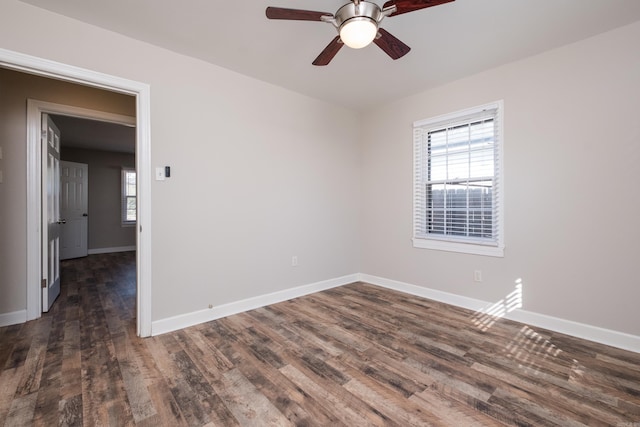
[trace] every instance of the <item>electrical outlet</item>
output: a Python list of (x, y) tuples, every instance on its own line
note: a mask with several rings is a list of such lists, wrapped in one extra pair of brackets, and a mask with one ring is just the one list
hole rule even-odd
[(296, 256), (292, 256), (291, 262), (291, 266), (293, 267), (298, 266), (298, 257)]
[(482, 271), (480, 270), (475, 270), (474, 273), (474, 281), (477, 282), (482, 282)]

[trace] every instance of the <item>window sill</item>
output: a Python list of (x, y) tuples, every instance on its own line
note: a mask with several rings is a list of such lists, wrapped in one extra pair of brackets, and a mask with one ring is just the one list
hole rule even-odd
[(439, 250), (444, 251), (470, 254), (497, 257), (504, 257), (504, 245), (494, 246), (489, 246), (469, 243), (455, 242), (430, 239), (413, 238), (413, 245), (415, 248)]
[(128, 222), (126, 223), (121, 223), (121, 226), (124, 228), (134, 227), (136, 226), (136, 222)]

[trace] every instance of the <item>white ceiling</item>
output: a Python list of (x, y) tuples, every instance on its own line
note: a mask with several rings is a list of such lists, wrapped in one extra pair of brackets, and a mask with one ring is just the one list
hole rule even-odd
[(22, 0), (28, 3), (193, 57), (317, 98), (358, 110), (364, 110), (426, 89), (640, 20), (640, 0), (462, 0), (385, 19), (381, 26), (411, 47), (413, 51), (394, 62), (374, 44), (358, 51), (344, 47), (327, 67), (317, 67), (310, 64), (337, 33), (332, 25), (320, 22), (267, 20), (264, 9), (269, 6), (314, 10), (333, 13), (348, 0), (134, 0)]

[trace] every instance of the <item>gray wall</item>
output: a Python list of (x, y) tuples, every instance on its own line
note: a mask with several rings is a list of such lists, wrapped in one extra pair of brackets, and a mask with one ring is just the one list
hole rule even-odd
[(0, 186), (0, 289), (2, 293), (0, 300), (0, 314), (18, 312), (26, 308), (26, 167), (26, 114), (27, 98), (125, 115), (135, 116), (135, 99), (131, 97), (22, 73), (0, 68), (0, 144), (3, 150), (3, 158), (0, 163), (3, 173), (3, 182)]
[(122, 167), (135, 168), (135, 155), (131, 154), (73, 148), (64, 146), (64, 135), (62, 135), (62, 146), (61, 159), (75, 162), (88, 164), (88, 245), (89, 251), (103, 249), (136, 246), (136, 231), (135, 226), (121, 226), (121, 173)]
[[(451, 83), (382, 107), (365, 115), (362, 158), (362, 272), (377, 276), (493, 303), (503, 300), (515, 287), (517, 278), (522, 280), (524, 310), (640, 336), (640, 281), (636, 269), (640, 256), (640, 228), (635, 225), (640, 207), (638, 185), (640, 179), (640, 27), (638, 23)], [(504, 100), (505, 257), (497, 258), (412, 248), (412, 122), (496, 101)], [(474, 282), (474, 270), (482, 270), (483, 283)]]

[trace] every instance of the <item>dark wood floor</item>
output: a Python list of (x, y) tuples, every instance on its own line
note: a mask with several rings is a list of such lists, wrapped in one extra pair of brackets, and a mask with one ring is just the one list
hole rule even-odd
[(62, 292), (50, 313), (26, 324), (0, 328), (0, 423), (9, 426), (33, 425), (250, 426), (324, 425), (432, 426), (578, 426), (582, 425), (640, 427), (640, 355), (505, 320), (479, 322), (477, 313), (361, 283), (341, 287), (145, 340), (135, 337), (135, 262), (133, 253), (97, 255), (64, 262)]

